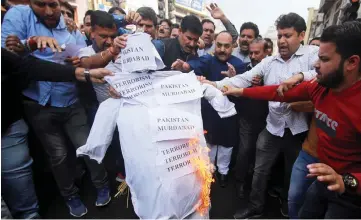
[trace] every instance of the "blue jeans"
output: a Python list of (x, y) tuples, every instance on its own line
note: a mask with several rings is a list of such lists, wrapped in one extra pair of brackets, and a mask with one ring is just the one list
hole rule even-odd
[(288, 196), (289, 215), (290, 219), (298, 219), (298, 213), (304, 202), (306, 193), (309, 187), (317, 178), (308, 178), (306, 177), (308, 173), (307, 164), (318, 163), (319, 161), (318, 159), (310, 155), (306, 151), (301, 150), (298, 157), (295, 162), (293, 166), (291, 177), (290, 186)]
[(22, 119), (13, 123), (2, 137), (1, 148), (1, 167), (2, 189), (2, 196), (9, 208), (14, 218), (31, 218), (37, 216), (38, 208), (38, 202), (34, 186), (31, 167), (33, 161), (29, 153), (27, 137), (28, 132), (28, 128), (25, 122)]

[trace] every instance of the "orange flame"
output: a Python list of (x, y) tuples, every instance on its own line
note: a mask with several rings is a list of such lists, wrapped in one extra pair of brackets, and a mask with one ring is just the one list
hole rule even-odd
[[(193, 157), (191, 159), (191, 164), (197, 169), (196, 174), (200, 181), (202, 185), (198, 204), (197, 205), (197, 212), (202, 216), (203, 216), (209, 211), (210, 203), (211, 203), (210, 198), (211, 183), (214, 182), (214, 181), (211, 170), (213, 170), (213, 165), (214, 164), (210, 163), (210, 160), (208, 156), (209, 149), (210, 148), (201, 146), (199, 142), (199, 135), (194, 138), (190, 139), (189, 144), (194, 147), (199, 152), (199, 156)], [(208, 131), (204, 131), (205, 134)]]

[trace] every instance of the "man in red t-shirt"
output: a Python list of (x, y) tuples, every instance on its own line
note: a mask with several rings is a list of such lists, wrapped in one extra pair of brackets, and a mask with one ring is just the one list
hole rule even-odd
[(321, 37), (321, 43), (319, 53), (319, 59), (315, 64), (317, 74), (317, 82), (304, 82), (295, 86), (299, 82), (303, 81), (303, 73), (295, 75), (280, 86), (269, 86), (250, 88), (237, 88), (224, 86), (224, 94), (284, 102), (288, 102), (312, 100), (315, 106), (315, 115), (318, 139), (318, 152), (320, 163), (311, 164), (307, 166), (309, 173), (306, 177), (317, 177), (316, 181), (308, 189), (305, 202), (299, 214), (299, 218), (361, 218), (361, 22), (348, 22), (342, 25), (336, 25), (326, 28)]

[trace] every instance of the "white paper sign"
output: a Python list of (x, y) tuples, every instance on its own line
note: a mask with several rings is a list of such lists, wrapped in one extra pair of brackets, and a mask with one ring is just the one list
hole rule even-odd
[(166, 107), (157, 107), (155, 108), (150, 108), (149, 110), (152, 139), (153, 142), (168, 140), (186, 139), (194, 137), (198, 134), (203, 133), (202, 126), (202, 120), (199, 116), (183, 111), (177, 110), (176, 108)]
[(201, 98), (203, 96), (200, 82), (197, 79), (193, 72), (189, 73), (184, 73), (170, 77), (168, 77), (155, 84), (154, 87), (158, 104), (163, 105), (185, 102)]
[(126, 48), (121, 50), (121, 54), (116, 61), (116, 63), (121, 63), (123, 72), (131, 72), (151, 70), (156, 70), (157, 68), (153, 46), (150, 36), (148, 34), (140, 33), (136, 33), (128, 36)]
[(192, 158), (200, 156), (198, 146), (192, 146), (187, 139), (182, 140), (178, 140), (158, 142), (154, 144), (156, 145), (158, 150), (157, 157), (157, 163), (156, 163), (160, 178), (163, 179), (169, 178), (171, 179), (175, 179), (194, 172), (197, 171), (191, 161)]
[(65, 44), (60, 47), (65, 50), (61, 52), (55, 52), (52, 61), (58, 63), (63, 64), (65, 63), (64, 60), (69, 57), (79, 56), (78, 55), (79, 51), (81, 48), (80, 46), (73, 44), (69, 44), (65, 45)]
[(105, 79), (123, 98), (127, 98), (132, 99), (144, 94), (145, 94), (153, 90), (154, 90), (153, 85), (153, 79), (154, 77), (150, 74), (144, 73), (140, 73), (142, 74), (130, 74), (126, 75), (122, 74), (116, 74), (113, 76), (106, 76)]

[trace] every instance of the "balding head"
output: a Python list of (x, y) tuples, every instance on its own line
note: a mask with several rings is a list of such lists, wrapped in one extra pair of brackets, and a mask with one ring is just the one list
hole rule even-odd
[(267, 50), (268, 48), (268, 46), (267, 41), (261, 38), (257, 38), (253, 40), (250, 45), (250, 51), (249, 55), (251, 60), (252, 65), (254, 66), (256, 65), (264, 59), (268, 54)]
[(232, 53), (233, 47), (232, 36), (229, 32), (225, 31), (221, 31), (217, 36), (215, 42), (215, 54), (216, 56), (220, 61), (227, 62), (227, 61), (230, 57)]

